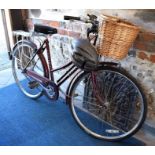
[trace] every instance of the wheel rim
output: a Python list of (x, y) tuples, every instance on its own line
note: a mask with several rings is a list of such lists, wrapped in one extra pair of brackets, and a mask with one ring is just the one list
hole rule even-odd
[[(98, 88), (100, 88), (100, 92), (103, 87), (100, 83), (99, 79), (102, 79), (102, 83), (107, 83), (104, 85), (104, 89), (102, 89), (104, 101), (99, 100), (95, 95), (94, 91), (91, 91), (92, 87), (89, 86), (89, 91), (84, 90), (84, 88), (88, 87), (88, 81), (86, 85), (85, 79), (90, 79), (90, 74), (86, 75), (76, 83), (73, 89), (71, 97), (71, 109), (74, 117), (78, 124), (88, 133), (98, 138), (110, 140), (114, 140), (121, 139), (130, 135), (139, 127), (142, 122), (143, 118), (144, 110), (144, 104), (143, 97), (140, 91), (136, 85), (127, 77), (118, 72), (107, 70), (96, 72), (97, 82)], [(111, 89), (111, 96), (104, 92), (110, 92), (107, 88), (110, 87), (110, 83), (112, 86), (112, 79), (115, 84)], [(117, 93), (123, 91), (125, 92), (119, 94), (122, 96), (115, 97)], [(122, 119), (123, 116), (126, 117), (126, 112), (128, 112), (128, 119)], [(121, 108), (120, 105), (122, 106), (122, 111), (118, 112), (119, 109), (115, 109), (117, 107)], [(125, 105), (127, 101), (132, 105)], [(123, 115), (123, 109), (125, 109), (125, 106), (127, 108)], [(115, 99), (110, 102), (108, 98)], [(85, 97), (81, 94), (88, 94)], [(118, 82), (121, 80), (120, 85)], [(106, 107), (109, 111), (105, 110)], [(90, 96), (93, 96), (91, 99)], [(107, 96), (107, 100), (106, 97), (104, 97)], [(91, 80), (86, 80), (89, 81)]]
[[(35, 98), (39, 97), (42, 93), (42, 89), (38, 83), (31, 78), (27, 76), (22, 73), (22, 69), (26, 66), (32, 56), (33, 52), (34, 54), (34, 49), (30, 46), (26, 44), (20, 44), (22, 45), (18, 45), (18, 46), (15, 50), (13, 55), (12, 66), (14, 78), (17, 84), (23, 93), (27, 96), (31, 98)], [(43, 69), (42, 64), (38, 56), (36, 56), (34, 60), (28, 67), (28, 68), (33, 70), (37, 72), (38, 74), (43, 75), (44, 75), (44, 73)]]

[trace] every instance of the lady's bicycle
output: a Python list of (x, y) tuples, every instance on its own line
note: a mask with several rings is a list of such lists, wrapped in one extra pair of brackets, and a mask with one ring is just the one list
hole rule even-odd
[[(29, 40), (22, 40), (16, 43), (13, 49), (12, 60), (12, 65), (13, 75), (17, 84), (22, 92), (27, 96), (33, 99), (38, 98), (44, 94), (51, 100), (57, 100), (59, 96), (59, 89), (62, 84), (69, 79), (70, 81), (66, 93), (66, 102), (69, 106), (73, 117), (79, 126), (87, 133), (97, 138), (110, 141), (117, 141), (131, 136), (137, 132), (141, 127), (145, 119), (147, 109), (145, 96), (136, 80), (116, 63), (112, 62), (100, 62), (94, 46), (96, 43), (98, 35), (98, 27), (99, 23), (95, 15), (89, 15), (89, 19), (84, 21), (80, 17), (64, 16), (65, 20), (79, 20), (86, 23), (90, 23), (93, 25), (87, 31), (87, 39), (78, 39), (73, 42), (72, 46), (73, 50), (72, 61), (60, 67), (53, 69), (49, 44), (49, 36), (57, 33), (57, 29), (48, 26), (38, 25), (34, 25), (34, 31), (37, 33), (41, 33), (47, 36), (39, 48), (35, 43)], [(56, 81), (54, 77), (54, 73), (61, 70), (66, 70), (64, 74)], [(47, 51), (47, 60), (44, 55), (44, 51)], [(93, 41), (93, 44), (89, 43)]]

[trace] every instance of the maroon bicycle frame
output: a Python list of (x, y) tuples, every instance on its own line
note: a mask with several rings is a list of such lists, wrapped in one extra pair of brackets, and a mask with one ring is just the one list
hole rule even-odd
[[(75, 66), (72, 61), (71, 61), (65, 65), (61, 67), (54, 69), (53, 68), (51, 59), (51, 55), (49, 46), (49, 42), (48, 38), (46, 38), (43, 43), (38, 50), (37, 49), (29, 62), (25, 68), (24, 67), (23, 73), (27, 74), (27, 75), (40, 83), (44, 85), (48, 84), (50, 82), (54, 82), (54, 78), (53, 73), (56, 71), (62, 70), (68, 67), (70, 68), (57, 80), (57, 85), (58, 87), (63, 83), (72, 75), (78, 70), (78, 67)], [(38, 54), (39, 57), (43, 65), (44, 69), (46, 75), (48, 75), (48, 77), (45, 77), (38, 74), (35, 71), (27, 69), (29, 65), (37, 54)], [(46, 49), (47, 51), (47, 53), (48, 65), (45, 58), (43, 54), (43, 53), (45, 50)]]
[[(64, 83), (67, 79), (73, 75), (74, 75), (74, 76), (70, 83), (68, 89), (73, 81), (73, 80), (76, 76), (78, 74), (82, 71), (83, 70), (79, 70), (77, 73), (77, 74), (73, 74), (79, 69), (77, 66), (76, 67), (72, 61), (71, 61), (65, 65), (61, 67), (54, 69), (53, 68), (51, 59), (51, 55), (49, 46), (49, 42), (48, 38), (46, 38), (43, 43), (38, 50), (35, 51), (33, 56), (23, 71), (23, 73), (27, 74), (30, 77), (37, 81), (41, 84), (46, 87), (49, 83), (53, 86), (55, 90), (58, 90), (60, 85)], [(43, 65), (46, 77), (44, 76), (42, 76), (36, 73), (35, 71), (27, 69), (29, 65), (34, 58), (38, 53), (38, 55)], [(95, 71), (90, 71), (91, 73), (91, 77), (93, 84), (93, 89), (95, 93), (96, 97), (97, 96), (99, 95), (97, 91), (98, 90), (97, 87), (96, 76)], [(55, 84), (54, 79), (53, 73), (56, 71), (62, 70), (68, 67), (69, 68), (57, 81)], [(47, 52), (48, 65), (45, 58), (43, 54), (46, 48)], [(102, 66), (104, 66), (104, 64), (115, 65), (117, 64), (115, 63), (109, 63), (103, 62), (99, 64)], [(99, 100), (101, 99), (99, 98), (98, 98)]]

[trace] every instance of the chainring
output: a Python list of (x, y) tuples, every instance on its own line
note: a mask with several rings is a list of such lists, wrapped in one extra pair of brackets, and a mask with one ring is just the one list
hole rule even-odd
[(57, 100), (59, 96), (59, 90), (57, 85), (51, 81), (52, 82), (49, 82), (46, 86), (45, 88), (44, 86), (44, 91), (46, 96), (51, 100)]

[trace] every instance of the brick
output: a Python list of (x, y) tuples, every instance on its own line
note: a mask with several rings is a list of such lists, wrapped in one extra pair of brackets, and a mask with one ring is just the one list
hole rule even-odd
[(135, 42), (134, 43), (134, 47), (138, 49), (143, 50), (150, 52), (155, 52), (155, 34), (154, 33), (146, 32), (140, 32)]
[(147, 52), (155, 53), (155, 44), (148, 43), (146, 46), (147, 46), (146, 49)]
[(143, 41), (147, 42), (151, 42), (151, 41), (155, 40), (155, 34), (147, 32), (143, 32), (141, 36), (143, 39)]
[(155, 55), (151, 55), (150, 57), (150, 61), (154, 63), (155, 63)]
[(146, 46), (145, 42), (137, 41), (134, 43), (134, 48), (141, 50), (142, 50), (146, 51), (147, 49), (147, 44)]
[(138, 56), (139, 58), (145, 60), (143, 59), (149, 60), (149, 58), (147, 54), (144, 52), (142, 51), (138, 53)]
[(57, 28), (60, 27), (60, 22), (58, 21), (52, 21), (48, 24), (52, 27), (53, 27)]
[(42, 20), (42, 24), (45, 25), (50, 26), (50, 22), (46, 20)]
[(66, 31), (65, 33), (66, 30), (62, 29), (58, 29), (58, 33), (62, 35), (66, 35)]
[(70, 37), (76, 38), (80, 38), (80, 36), (81, 34), (77, 32), (71, 31), (67, 31), (70, 33), (68, 33)]

